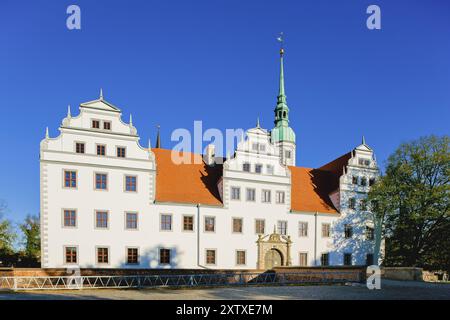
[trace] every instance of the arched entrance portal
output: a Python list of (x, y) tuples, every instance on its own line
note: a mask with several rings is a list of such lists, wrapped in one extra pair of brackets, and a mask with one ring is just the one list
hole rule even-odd
[(271, 249), (265, 253), (265, 268), (267, 269), (271, 269), (275, 267), (278, 267), (283, 265), (283, 258), (281, 252), (276, 249)]

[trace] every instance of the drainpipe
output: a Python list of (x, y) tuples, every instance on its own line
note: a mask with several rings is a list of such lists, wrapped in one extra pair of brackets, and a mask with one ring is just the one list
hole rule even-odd
[(197, 209), (197, 266), (202, 268), (206, 268), (205, 266), (201, 265), (200, 258), (200, 203), (199, 203), (196, 205)]
[(314, 217), (315, 217), (314, 224), (315, 228), (314, 237), (314, 265), (317, 266), (317, 214), (319, 213), (315, 212)]

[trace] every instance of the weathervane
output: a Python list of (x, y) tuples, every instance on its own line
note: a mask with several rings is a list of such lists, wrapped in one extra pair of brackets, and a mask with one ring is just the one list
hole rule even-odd
[(277, 37), (277, 41), (280, 42), (280, 55), (282, 56), (284, 54), (284, 50), (283, 46), (284, 42), (284, 36), (283, 32), (280, 32), (279, 36)]

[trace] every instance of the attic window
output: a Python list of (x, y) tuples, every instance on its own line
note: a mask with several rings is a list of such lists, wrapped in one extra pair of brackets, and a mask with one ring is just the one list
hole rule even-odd
[(111, 130), (111, 122), (107, 121), (104, 121), (103, 124), (103, 129), (106, 130)]
[(94, 129), (99, 129), (100, 127), (100, 121), (98, 120), (92, 120), (92, 125), (90, 126)]
[(370, 162), (371, 163), (369, 159), (361, 158), (358, 159), (358, 164), (362, 166), (370, 166)]

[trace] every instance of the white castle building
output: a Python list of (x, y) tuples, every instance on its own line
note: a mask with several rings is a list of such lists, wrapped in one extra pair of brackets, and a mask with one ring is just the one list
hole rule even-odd
[(283, 53), (281, 49), (280, 85), (275, 112), (275, 127), (269, 131), (257, 126), (247, 131), (244, 139), (239, 142), (235, 154), (218, 162), (212, 146), (207, 147), (204, 156), (197, 154), (183, 154), (193, 159), (193, 163), (175, 164), (172, 160), (172, 151), (160, 148), (159, 135), (156, 148), (144, 148), (139, 143), (139, 137), (130, 117), (129, 123), (122, 122), (121, 110), (105, 100), (101, 93), (99, 99), (81, 104), (78, 116), (72, 116), (69, 110), (60, 127), (60, 136), (49, 138), (48, 129), (40, 147), (40, 203), (42, 268), (53, 268), (74, 266), (104, 268), (177, 268), (268, 269), (277, 266), (362, 265), (372, 264), (373, 231), (365, 203), (369, 187), (378, 176), (378, 167), (372, 150), (364, 141), (353, 150), (319, 168), (296, 167), (296, 139), (294, 131), (289, 125), (289, 111), (284, 90)]

